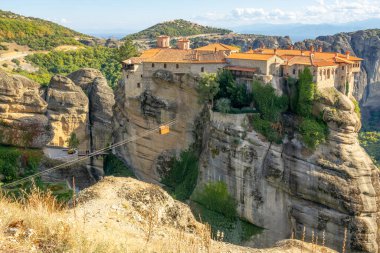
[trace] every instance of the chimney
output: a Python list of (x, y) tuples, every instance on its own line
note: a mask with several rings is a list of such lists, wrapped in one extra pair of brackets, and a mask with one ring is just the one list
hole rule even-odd
[(301, 48), (301, 56), (304, 56), (304, 52)]
[(274, 51), (274, 55), (277, 55), (277, 48), (275, 48)]
[(313, 52), (315, 51), (315, 48), (312, 44), (312, 46), (310, 46), (310, 51)]
[(321, 46), (318, 47), (318, 52), (323, 52), (323, 47)]
[(252, 46), (249, 46), (248, 48), (248, 52), (249, 51), (253, 49)]
[(185, 50), (189, 50), (190, 48), (190, 40), (189, 40), (186, 38), (181, 38), (177, 41), (177, 45), (178, 49)]
[(215, 47), (214, 51), (216, 54), (217, 50), (217, 47)]
[(350, 51), (346, 51), (345, 55), (346, 53), (346, 58), (349, 59), (350, 57)]
[(162, 35), (157, 37), (157, 47), (160, 48), (169, 48), (170, 46), (170, 37), (165, 35)]

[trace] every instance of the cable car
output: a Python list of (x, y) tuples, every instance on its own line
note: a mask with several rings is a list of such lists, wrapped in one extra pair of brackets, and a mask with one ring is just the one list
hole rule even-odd
[(165, 135), (170, 133), (170, 129), (168, 125), (162, 125), (164, 126), (160, 126), (159, 129), (159, 134), (161, 135)]

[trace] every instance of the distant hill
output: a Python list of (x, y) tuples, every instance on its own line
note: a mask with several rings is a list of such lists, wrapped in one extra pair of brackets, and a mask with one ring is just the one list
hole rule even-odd
[(194, 23), (181, 19), (176, 19), (178, 20), (169, 21), (157, 24), (144, 30), (137, 33), (126, 36), (124, 39), (130, 38), (133, 39), (153, 39), (159, 35), (178, 36), (189, 36), (203, 34), (209, 34), (213, 33), (218, 34), (226, 34), (232, 32), (231, 30), (211, 27), (207, 26), (204, 26)]
[(80, 43), (74, 38), (90, 37), (49, 21), (36, 18), (27, 17), (12, 13), (13, 12), (0, 11), (0, 42), (15, 42), (21, 45), (26, 45), (35, 50), (49, 50), (60, 45), (75, 45)]

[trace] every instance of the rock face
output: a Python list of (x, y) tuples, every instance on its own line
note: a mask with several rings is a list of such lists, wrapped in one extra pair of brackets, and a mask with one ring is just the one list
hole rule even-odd
[(72, 73), (68, 76), (76, 85), (80, 86), (87, 95), (89, 100), (89, 120), (90, 130), (91, 150), (97, 150), (111, 144), (112, 140), (112, 126), (113, 108), (115, 101), (113, 91), (107, 83), (107, 81), (99, 70), (85, 68)]
[(267, 229), (264, 233), (254, 240), (251, 246), (268, 246), (280, 239), (290, 238), (293, 232), (297, 238), (302, 238), (303, 229), (306, 228), (306, 236), (310, 238), (312, 230), (321, 238), (325, 230), (326, 245), (339, 251), (343, 244), (345, 227), (347, 230), (347, 248), (352, 252), (377, 252), (380, 244), (379, 217), (380, 183), (378, 170), (364, 150), (360, 146), (357, 139), (357, 133), (360, 128), (360, 120), (354, 111), (354, 107), (351, 101), (337, 91), (325, 90), (321, 99), (315, 104), (314, 113), (322, 116), (328, 124), (330, 131), (327, 143), (318, 147), (315, 151), (307, 150), (296, 138), (288, 139), (281, 145), (276, 145), (267, 141), (250, 127), (248, 115), (223, 115), (212, 112), (209, 140), (202, 156), (201, 163), (200, 184), (211, 181), (223, 180), (228, 186), (230, 191), (237, 200), (240, 215), (255, 224)]
[(15, 75), (9, 75), (2, 71), (0, 71), (0, 143), (8, 145), (38, 148), (45, 146), (50, 140), (52, 135), (47, 117), (44, 115), (47, 109), (47, 104), (40, 95), (39, 89), (40, 85), (24, 77)]
[(156, 128), (161, 124), (174, 120), (177, 122), (171, 128), (171, 133), (168, 135), (158, 135), (158, 128), (156, 133), (144, 138), (140, 138), (135, 141), (121, 147), (116, 150), (119, 155), (125, 159), (134, 170), (138, 177), (153, 182), (157, 182), (160, 178), (158, 170), (159, 170), (161, 161), (165, 161), (167, 156), (178, 155), (180, 151), (189, 147), (194, 141), (193, 133), (194, 127), (194, 122), (201, 109), (195, 89), (196, 85), (196, 76), (174, 74), (169, 71), (160, 70), (159, 72), (144, 74), (143, 82), (147, 88), (135, 88), (130, 85), (122, 84), (116, 92), (116, 104), (114, 108), (114, 141), (117, 142), (137, 137), (150, 129)]
[(235, 45), (241, 47), (242, 51), (246, 51), (252, 48), (258, 48), (262, 46), (269, 48), (288, 48), (293, 43), (289, 37), (273, 36), (267, 36), (248, 34), (250, 35), (240, 34), (229, 34), (227, 35), (216, 36), (206, 37), (202, 37), (202, 40), (197, 40), (192, 42), (192, 47), (195, 48), (199, 47), (204, 46), (211, 43), (221, 43), (229, 45)]
[(349, 51), (359, 57), (363, 58), (361, 74), (357, 78), (354, 93), (357, 100), (361, 102), (364, 125), (374, 124), (371, 127), (378, 129), (380, 128), (380, 124), (378, 120), (380, 116), (379, 112), (380, 108), (379, 97), (380, 99), (380, 30), (367, 30), (348, 33), (342, 33), (331, 36), (321, 36), (314, 40), (308, 40), (301, 43), (296, 43), (296, 46), (300, 48), (308, 48), (312, 45), (317, 46), (322, 46), (325, 51), (337, 51), (342, 52)]
[(66, 140), (70, 137), (71, 133), (75, 133), (80, 142), (81, 147), (86, 147), (88, 133), (87, 128), (89, 101), (86, 95), (79, 86), (75, 85), (73, 81), (66, 77), (57, 75), (52, 78), (48, 89), (46, 98), (48, 105), (48, 116), (52, 126), (54, 134), (51, 144), (55, 146), (67, 146)]

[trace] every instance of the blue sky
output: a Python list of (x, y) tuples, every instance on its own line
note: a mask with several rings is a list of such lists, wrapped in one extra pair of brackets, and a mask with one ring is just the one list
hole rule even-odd
[(133, 1), (127, 0), (0, 0), (0, 9), (10, 11), (27, 16), (41, 17), (59, 23), (82, 32), (100, 33), (105, 32), (118, 32), (123, 33), (137, 31), (159, 22), (179, 18), (190, 20), (203, 24), (224, 27), (269, 23), (279, 24), (294, 23), (306, 23), (310, 24), (321, 23), (343, 23), (351, 21), (360, 21), (370, 18), (380, 18), (380, 0), (314, 0), (309, 1), (299, 0), (204, 0), (192, 0), (184, 1), (179, 0), (143, 1), (137, 0)]

